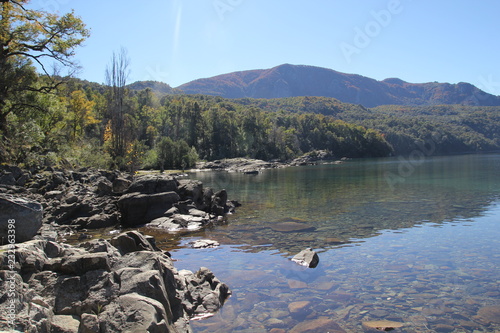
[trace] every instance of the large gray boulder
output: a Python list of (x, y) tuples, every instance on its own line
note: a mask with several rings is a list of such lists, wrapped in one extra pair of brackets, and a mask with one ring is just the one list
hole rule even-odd
[(178, 186), (177, 180), (171, 177), (162, 175), (145, 175), (136, 177), (132, 184), (128, 187), (127, 192), (130, 193), (138, 192), (144, 194), (152, 194), (166, 192), (176, 191)]
[(222, 306), (231, 293), (227, 285), (223, 283), (221, 283), (209, 269), (205, 267), (201, 267), (196, 273), (186, 270), (179, 271), (180, 278), (178, 280), (184, 291), (185, 298), (182, 299), (184, 307), (190, 316), (191, 317), (204, 317), (202, 315), (214, 313)]
[(51, 332), (56, 333), (78, 333), (80, 322), (77, 318), (76, 316), (66, 315), (55, 315), (52, 320), (51, 327)]
[(167, 210), (173, 207), (180, 199), (179, 195), (175, 192), (165, 192), (161, 193), (151, 194), (131, 193), (124, 195), (118, 200), (118, 204), (121, 214), (121, 223), (125, 226), (135, 226), (145, 224), (156, 218), (163, 216)]
[(120, 177), (114, 180), (112, 184), (112, 189), (113, 193), (120, 194), (121, 194), (127, 191), (131, 184), (131, 181), (127, 179)]
[(179, 180), (179, 186), (177, 192), (183, 200), (190, 200), (199, 208), (204, 209), (203, 202), (203, 186), (202, 182), (195, 180), (185, 179), (187, 180)]
[(0, 240), (2, 244), (8, 244), (8, 240), (9, 230), (11, 230), (10, 235), (15, 235), (16, 244), (30, 240), (35, 236), (42, 225), (42, 221), (43, 209), (41, 204), (35, 201), (27, 199), (8, 196), (0, 196)]
[(24, 186), (26, 182), (31, 176), (30, 172), (26, 172), (16, 166), (2, 165), (4, 166), (0, 166), (0, 185), (15, 186)]
[(136, 231), (128, 231), (130, 232), (123, 233), (111, 239), (110, 242), (122, 255), (132, 252), (141, 251), (156, 251), (155, 247), (145, 236), (140, 233)]
[(211, 211), (214, 214), (219, 216), (223, 216), (226, 212), (227, 208), (227, 203), (228, 197), (227, 192), (224, 188), (214, 194), (212, 198)]
[(153, 299), (133, 293), (121, 296), (112, 304), (105, 309), (99, 316), (101, 332), (144, 332), (159, 333), (174, 332), (172, 325), (166, 321), (167, 317), (164, 307), (161, 303)]

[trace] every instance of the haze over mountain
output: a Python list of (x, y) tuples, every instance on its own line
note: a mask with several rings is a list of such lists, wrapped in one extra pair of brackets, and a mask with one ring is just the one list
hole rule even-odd
[(214, 77), (195, 80), (182, 85), (176, 88), (187, 94), (201, 94), (221, 96), (227, 98), (277, 98), (303, 96), (315, 96), (332, 97), (347, 103), (360, 104), (366, 107), (373, 107), (383, 105), (424, 105), (457, 104), (479, 106), (500, 106), (500, 96), (491, 95), (468, 83), (461, 82), (457, 84), (430, 82), (431, 83), (409, 83), (396, 78), (391, 78), (380, 81), (359, 75), (342, 73), (329, 69), (311, 66), (285, 64), (270, 69), (241, 71), (220, 75)]

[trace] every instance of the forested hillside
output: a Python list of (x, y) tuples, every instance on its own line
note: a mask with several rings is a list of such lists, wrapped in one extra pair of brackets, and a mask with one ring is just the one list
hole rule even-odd
[(124, 154), (120, 155), (113, 144), (113, 117), (109, 110), (111, 88), (75, 79), (71, 79), (49, 95), (41, 95), (38, 107), (27, 112), (11, 113), (7, 123), (7, 132), (11, 137), (4, 136), (2, 161), (32, 165), (49, 165), (62, 164), (77, 166), (88, 166), (127, 168), (184, 168), (192, 166), (199, 159), (209, 160), (243, 156), (268, 160), (274, 159), (288, 160), (315, 149), (329, 149), (337, 156), (360, 157), (388, 156), (392, 151), (390, 146), (379, 132), (319, 114), (298, 114), (290, 112), (270, 112), (253, 105), (244, 105), (217, 97), (198, 95), (157, 95), (150, 89), (135, 91), (125, 90), (122, 136), (125, 147)]
[(239, 99), (235, 102), (245, 105), (254, 105), (267, 111), (280, 112), (284, 110), (295, 113), (311, 113), (327, 115), (352, 123), (370, 128), (376, 129), (382, 133), (394, 149), (394, 154), (403, 154), (411, 152), (416, 147), (416, 143), (421, 143), (431, 138), (436, 144), (436, 154), (446, 154), (500, 150), (500, 107), (477, 107), (458, 105), (415, 106), (401, 106), (387, 105), (374, 108), (368, 108), (358, 105), (343, 103), (333, 98), (319, 97), (294, 97), (279, 99)]

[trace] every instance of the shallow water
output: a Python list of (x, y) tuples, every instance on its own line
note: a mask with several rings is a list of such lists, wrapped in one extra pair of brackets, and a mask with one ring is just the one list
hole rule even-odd
[[(332, 321), (348, 332), (362, 332), (362, 322), (382, 319), (404, 323), (394, 332), (493, 332), (500, 329), (500, 154), (424, 158), (411, 166), (400, 158), (350, 161), (341, 165), (323, 165), (264, 171), (257, 175), (217, 172), (195, 173), (189, 176), (203, 181), (204, 185), (227, 189), (230, 197), (243, 204), (235, 215), (229, 217), (226, 224), (180, 237), (155, 234), (160, 247), (170, 250), (178, 268), (196, 270), (201, 266), (208, 267), (233, 290), (233, 295), (218, 314), (207, 320), (193, 322), (194, 332), (269, 332), (272, 328), (302, 330), (305, 323), (312, 326), (327, 322), (319, 331), (335, 327)], [(319, 253), (320, 263), (316, 269), (303, 268), (289, 260), (294, 254), (310, 246)], [(190, 249), (188, 243), (198, 238), (210, 238), (220, 242), (221, 246), (214, 249)], [(282, 232), (277, 226), (290, 220), (308, 228), (301, 232)], [(308, 301), (300, 312), (292, 315), (288, 309), (299, 301)]]

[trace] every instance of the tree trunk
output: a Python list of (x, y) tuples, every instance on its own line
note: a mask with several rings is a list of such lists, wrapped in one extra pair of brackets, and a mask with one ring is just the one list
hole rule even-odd
[(113, 153), (114, 157), (124, 157), (126, 153), (126, 139), (124, 115), (125, 113), (125, 89), (128, 72), (129, 63), (125, 49), (122, 49), (120, 53), (117, 55), (113, 52), (112, 61), (106, 72), (106, 80), (109, 87), (108, 114), (111, 120), (112, 140)]

